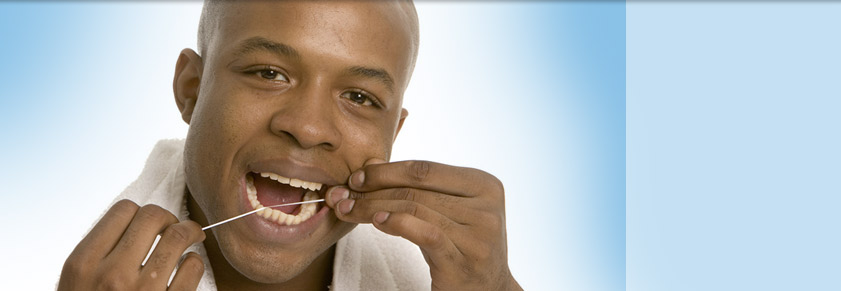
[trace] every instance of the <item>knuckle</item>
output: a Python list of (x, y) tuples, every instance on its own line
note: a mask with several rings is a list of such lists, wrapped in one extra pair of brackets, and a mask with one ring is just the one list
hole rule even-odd
[(179, 245), (185, 244), (189, 244), (191, 241), (191, 231), (185, 225), (179, 224), (173, 224), (166, 228), (164, 232), (163, 236), (168, 238), (171, 241)]
[(480, 212), (479, 216), (485, 227), (490, 230), (496, 230), (501, 228), (504, 224), (504, 220), (501, 216), (494, 213), (486, 212)]
[(456, 197), (449, 195), (432, 195), (437, 203), (449, 209), (451, 209), (463, 207), (463, 205), (459, 205), (458, 200)]
[(410, 214), (411, 216), (418, 217), (419, 205), (413, 202), (404, 202), (405, 208), (406, 213)]
[(135, 213), (140, 208), (137, 204), (132, 201), (127, 199), (123, 199), (115, 203), (112, 207), (112, 209), (116, 210), (116, 213)]
[(84, 259), (76, 255), (71, 254), (65, 262), (62, 269), (62, 277), (76, 278), (83, 277), (88, 272), (92, 265), (93, 264), (87, 264)]
[(158, 222), (162, 222), (169, 219), (173, 215), (159, 206), (150, 204), (151, 205), (146, 205), (140, 208), (137, 212), (136, 217), (139, 219), (154, 221)]
[[(110, 218), (121, 220), (131, 220), (136, 214), (139, 210), (140, 207), (132, 201), (125, 199), (119, 201), (112, 205), (110, 209), (106, 215), (100, 222), (104, 221), (106, 219), (112, 219)], [(107, 217), (110, 216), (111, 218)]]
[(171, 253), (165, 252), (155, 252), (149, 259), (144, 266), (148, 266), (151, 267), (153, 266), (157, 268), (166, 264), (171, 260), (173, 256), (172, 257)]
[(425, 180), (429, 173), (430, 163), (426, 161), (415, 160), (417, 161), (411, 161), (408, 166), (408, 176), (415, 180), (416, 182), (420, 182)]
[(455, 225), (455, 223), (449, 222), (443, 220), (438, 223), (438, 227), (445, 233), (446, 233), (452, 229)]
[(489, 187), (488, 192), (493, 193), (495, 196), (500, 197), (504, 196), (504, 185), (501, 180), (500, 180), (496, 177), (488, 173), (484, 173), (489, 177), (489, 182), (487, 183), (488, 187)]
[(423, 236), (423, 240), (425, 245), (434, 250), (439, 250), (443, 249), (444, 245), (444, 238), (442, 232), (436, 229), (435, 230), (429, 231)]
[(493, 175), (485, 171), (478, 169), (472, 168), (468, 168), (472, 173), (470, 174), (471, 180), (477, 181), (476, 185), (478, 185), (477, 190), (488, 193), (493, 196), (502, 196), (504, 192), (504, 185), (500, 179)]
[(399, 188), (397, 198), (403, 200), (416, 202), (415, 197), (416, 196), (415, 191), (414, 191), (410, 188)]
[(103, 274), (98, 282), (97, 290), (127, 290), (129, 286), (127, 278), (121, 274), (116, 272), (108, 272), (110, 273)]
[(204, 271), (204, 265), (202, 261), (198, 256), (199, 255), (189, 254), (184, 260), (181, 264), (179, 268), (187, 272), (195, 274), (202, 274)]

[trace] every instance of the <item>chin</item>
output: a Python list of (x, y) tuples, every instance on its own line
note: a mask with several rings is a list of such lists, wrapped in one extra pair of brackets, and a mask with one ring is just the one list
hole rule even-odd
[[(341, 222), (334, 225), (330, 232), (319, 239), (312, 237), (308, 244), (303, 246), (299, 244), (289, 245), (259, 240), (253, 240), (254, 237), (247, 235), (243, 236), (236, 233), (234, 229), (220, 229), (216, 237), (221, 252), (231, 267), (244, 277), (251, 281), (264, 284), (275, 284), (289, 282), (310, 271), (317, 272), (314, 264), (318, 264), (317, 259), (322, 258), (332, 266), (334, 258), (330, 250), (337, 242), (341, 238), (352, 230), (357, 225), (355, 224)], [(330, 213), (331, 218), (336, 218)]]
[(248, 279), (255, 282), (267, 284), (274, 284), (287, 282), (301, 275), (323, 251), (319, 253), (299, 254), (287, 256), (269, 255), (264, 255), (264, 251), (250, 252), (234, 249), (230, 247), (221, 247), (224, 256), (234, 269)]

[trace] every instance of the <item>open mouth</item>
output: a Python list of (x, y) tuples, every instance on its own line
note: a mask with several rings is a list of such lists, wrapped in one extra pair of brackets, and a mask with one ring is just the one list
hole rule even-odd
[[(246, 190), (248, 199), (254, 210), (262, 207), (288, 203), (315, 200), (322, 197), (318, 192), (322, 187), (322, 183), (305, 181), (293, 178), (284, 177), (274, 173), (266, 172), (249, 172), (246, 176)], [(269, 208), (258, 211), (257, 214), (268, 220), (281, 225), (297, 225), (309, 219), (318, 212), (320, 202), (307, 204)]]

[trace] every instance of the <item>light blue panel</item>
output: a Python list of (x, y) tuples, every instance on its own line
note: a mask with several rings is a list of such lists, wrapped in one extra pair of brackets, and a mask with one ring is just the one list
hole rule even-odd
[(841, 290), (841, 181), (841, 40), (837, 31), (841, 24), (841, 5), (834, 3), (767, 3), (750, 1), (734, 3), (686, 3), (630, 2), (627, 7), (627, 288), (636, 290)]

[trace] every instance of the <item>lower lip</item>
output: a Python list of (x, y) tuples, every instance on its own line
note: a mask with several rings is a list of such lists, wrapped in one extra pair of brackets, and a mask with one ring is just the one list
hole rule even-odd
[[(320, 210), (310, 218), (296, 225), (282, 225), (266, 219), (258, 214), (250, 215), (242, 219), (248, 224), (248, 228), (260, 237), (264, 239), (279, 243), (294, 243), (312, 237), (324, 220), (327, 215), (329, 208), (323, 205), (320, 205)], [(241, 181), (241, 212), (244, 213), (253, 210), (247, 196), (245, 187), (246, 183), (244, 175)], [(322, 204), (323, 202), (317, 203)]]

